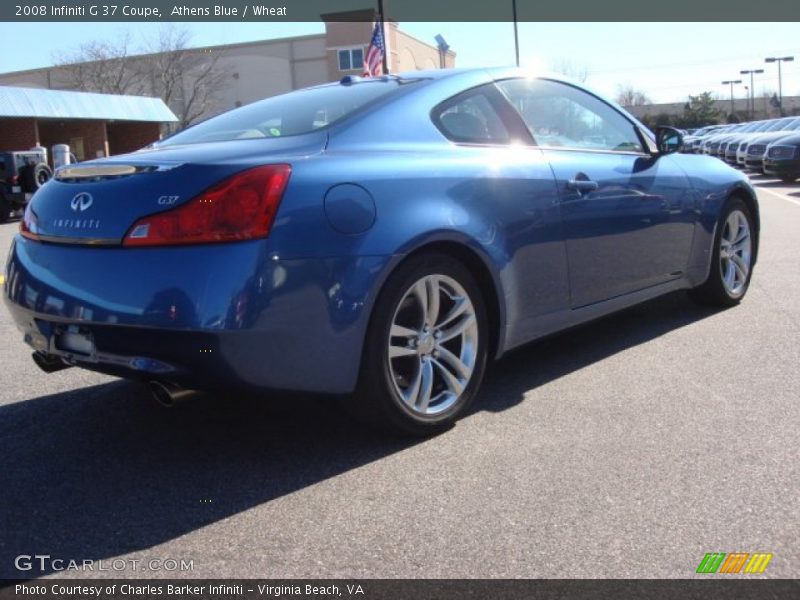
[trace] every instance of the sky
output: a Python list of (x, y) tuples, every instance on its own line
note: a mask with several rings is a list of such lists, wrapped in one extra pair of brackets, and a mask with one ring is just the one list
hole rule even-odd
[[(755, 95), (778, 90), (777, 65), (763, 63), (766, 56), (796, 56), (796, 62), (783, 64), (783, 95), (800, 95), (800, 40), (798, 23), (523, 23), (519, 25), (521, 66), (560, 71), (566, 64), (570, 73), (587, 72), (586, 84), (602, 94), (614, 98), (620, 86), (629, 85), (646, 93), (653, 102), (684, 102), (689, 95), (710, 91), (726, 99), (730, 97), (730, 88), (721, 84), (723, 80), (742, 79), (744, 83), (735, 87), (735, 97), (744, 97), (750, 76), (740, 76), (739, 70), (764, 68), (766, 73), (755, 76)], [(156, 35), (161, 23), (95, 23), (82, 25), (70, 23), (0, 23), (0, 73), (51, 65), (59, 54), (75, 49), (90, 38), (112, 40), (127, 32), (137, 41)], [(441, 34), (457, 54), (456, 67), (478, 67), (514, 64), (514, 37), (512, 23), (400, 22), (401, 29), (433, 45), (435, 34)], [(192, 45), (202, 46), (286, 37), (324, 32), (323, 23), (222, 23), (184, 23), (192, 36)]]

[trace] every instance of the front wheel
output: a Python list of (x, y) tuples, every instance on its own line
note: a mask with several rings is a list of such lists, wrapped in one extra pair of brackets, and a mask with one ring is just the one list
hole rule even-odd
[(399, 267), (386, 284), (377, 301), (366, 339), (359, 387), (351, 405), (356, 417), (396, 433), (419, 436), (433, 435), (448, 429), (465, 412), (476, 394), (483, 378), (487, 357), (488, 327), (484, 300), (473, 277), (464, 265), (448, 255), (431, 253), (414, 257)]
[(727, 202), (721, 213), (715, 236), (711, 268), (707, 279), (702, 285), (690, 291), (690, 296), (700, 304), (723, 306), (731, 306), (739, 303), (746, 293), (750, 283), (755, 253), (755, 233), (753, 216), (744, 201), (735, 197)]

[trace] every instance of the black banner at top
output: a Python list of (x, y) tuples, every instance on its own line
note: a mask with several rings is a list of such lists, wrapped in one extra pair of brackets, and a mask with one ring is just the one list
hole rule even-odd
[[(792, 0), (667, 0), (459, 0), (383, 0), (388, 18), (401, 22), (500, 22), (513, 20), (515, 2), (518, 21), (543, 22), (693, 22), (699, 21), (768, 22), (800, 21), (800, 2)], [(351, 21), (372, 19), (373, 11), (377, 9), (378, 0), (138, 0), (126, 2), (122, 0), (4, 0), (0, 5), (0, 21), (35, 22), (135, 22), (201, 21), (256, 22), (313, 22), (326, 19)]]

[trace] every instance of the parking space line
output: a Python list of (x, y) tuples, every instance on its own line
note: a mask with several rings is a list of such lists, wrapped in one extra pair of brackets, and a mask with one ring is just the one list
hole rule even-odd
[(775, 196), (800, 206), (800, 199), (790, 197), (773, 191), (767, 188), (759, 187), (761, 186), (754, 186), (759, 190), (765, 191)]

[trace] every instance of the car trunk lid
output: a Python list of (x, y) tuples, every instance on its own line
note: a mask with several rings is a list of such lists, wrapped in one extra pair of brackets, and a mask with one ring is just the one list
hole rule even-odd
[(118, 245), (133, 224), (140, 218), (180, 206), (221, 181), (241, 171), (260, 165), (296, 161), (324, 150), (327, 138), (324, 132), (306, 135), (266, 140), (251, 140), (153, 148), (129, 154), (72, 165), (59, 169), (55, 177), (37, 192), (30, 203), (30, 210), (26, 215), (26, 223), (31, 233), (48, 242), (108, 245)]

